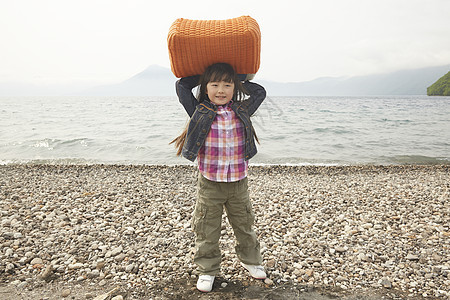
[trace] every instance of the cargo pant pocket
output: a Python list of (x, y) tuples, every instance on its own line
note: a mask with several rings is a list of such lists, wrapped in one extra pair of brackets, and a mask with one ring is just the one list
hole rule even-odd
[(246, 224), (249, 228), (254, 225), (255, 219), (255, 215), (253, 211), (251, 203), (248, 203), (246, 207), (247, 215), (247, 224)]
[(204, 204), (200, 203), (197, 203), (197, 204), (194, 211), (191, 224), (194, 232), (199, 239), (204, 239), (205, 237), (205, 220), (207, 212), (207, 208)]
[(255, 219), (255, 216), (253, 212), (251, 204), (247, 204), (239, 210), (236, 210), (236, 208), (234, 208), (234, 212), (230, 212), (228, 215), (229, 220), (232, 225), (238, 229), (245, 231), (247, 231), (251, 228), (254, 223)]

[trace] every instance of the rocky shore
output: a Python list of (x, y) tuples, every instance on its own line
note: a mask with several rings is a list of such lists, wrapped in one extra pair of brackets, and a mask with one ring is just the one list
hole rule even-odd
[(222, 273), (210, 294), (202, 295), (193, 288), (196, 278), (192, 261), (193, 239), (190, 222), (195, 200), (197, 170), (192, 166), (42, 165), (2, 165), (0, 171), (0, 299), (90, 299), (229, 299), (246, 297), (272, 299), (310, 294), (313, 298), (301, 299), (330, 299), (337, 296), (345, 300), (360, 295), (365, 299), (447, 299), (450, 295), (450, 165), (418, 166), (251, 166), (249, 177), (250, 193), (256, 217), (255, 229), (260, 237), (264, 261), (270, 280), (263, 282), (250, 279), (241, 267), (234, 253), (234, 240), (231, 228), (224, 216), (221, 241), (223, 258)]

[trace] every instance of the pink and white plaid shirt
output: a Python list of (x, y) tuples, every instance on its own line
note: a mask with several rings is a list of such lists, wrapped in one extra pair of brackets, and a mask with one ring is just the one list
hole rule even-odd
[(245, 133), (242, 123), (235, 114), (229, 104), (222, 106), (218, 106), (218, 111), (204, 144), (200, 149), (197, 159), (200, 172), (206, 178), (212, 181), (221, 182), (233, 182), (238, 181), (246, 177), (248, 172), (248, 161), (244, 160)]

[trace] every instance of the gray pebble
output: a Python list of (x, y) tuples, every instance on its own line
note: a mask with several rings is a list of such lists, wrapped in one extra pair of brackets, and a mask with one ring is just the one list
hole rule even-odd
[(40, 258), (35, 258), (31, 260), (30, 264), (32, 265), (43, 264), (43, 260)]

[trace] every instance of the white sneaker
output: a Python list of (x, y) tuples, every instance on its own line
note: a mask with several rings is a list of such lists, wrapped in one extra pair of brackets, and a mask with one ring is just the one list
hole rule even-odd
[(248, 265), (241, 262), (241, 264), (244, 268), (248, 270), (251, 276), (256, 279), (264, 279), (266, 278), (266, 274), (263, 267), (260, 265)]
[(212, 289), (215, 277), (216, 276), (206, 275), (200, 275), (197, 282), (197, 289), (202, 292), (210, 292)]

